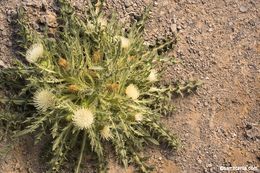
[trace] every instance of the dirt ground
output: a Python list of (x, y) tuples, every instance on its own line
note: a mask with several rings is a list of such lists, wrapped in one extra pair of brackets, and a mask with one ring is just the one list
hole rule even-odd
[[(223, 167), (245, 167), (246, 171), (233, 171), (237, 172), (260, 172), (260, 56), (260, 0), (162, 0), (158, 1), (144, 0), (107, 0), (105, 7), (106, 11), (115, 11), (119, 16), (121, 20), (127, 23), (136, 19), (147, 4), (152, 3), (153, 5), (149, 20), (146, 26), (146, 33), (145, 37), (149, 43), (153, 44), (157, 38), (171, 37), (176, 33), (179, 40), (175, 50), (169, 53), (183, 62), (167, 68), (167, 73), (165, 77), (168, 81), (194, 79), (201, 79), (204, 83), (197, 93), (188, 97), (175, 99), (172, 103), (176, 105), (176, 110), (171, 117), (163, 119), (164, 124), (174, 133), (178, 135), (182, 142), (182, 147), (176, 152), (171, 152), (158, 148), (150, 148), (147, 152), (150, 156), (149, 163), (155, 166), (155, 173), (194, 173), (210, 172), (219, 173)], [(10, 16), (14, 13), (17, 5), (24, 4), (28, 11), (35, 15), (32, 21), (33, 27), (40, 27), (35, 23), (44, 13), (39, 11), (42, 5), (42, 0), (0, 0), (0, 65), (5, 66), (14, 55), (11, 37), (12, 26)], [(44, 166), (40, 160), (39, 146), (33, 146), (32, 138), (28, 137), (15, 144), (14, 148), (0, 163), (0, 173), (39, 173), (44, 172)], [(110, 173), (116, 173), (133, 172), (131, 166), (127, 171), (117, 165), (111, 155)], [(57, 8), (50, 4), (48, 0), (43, 1), (49, 11)], [(73, 4), (82, 9), (83, 0), (73, 0)], [(83, 172), (91, 172), (90, 166), (86, 164), (86, 168)]]

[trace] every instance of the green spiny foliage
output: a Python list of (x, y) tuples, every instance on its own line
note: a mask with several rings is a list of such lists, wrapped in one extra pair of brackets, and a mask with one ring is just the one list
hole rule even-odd
[[(70, 152), (80, 146), (78, 161), (75, 167), (75, 173), (80, 172), (80, 166), (86, 150), (90, 147), (91, 151), (96, 155), (99, 164), (98, 172), (106, 172), (106, 153), (105, 148), (108, 143), (113, 148), (119, 162), (126, 167), (131, 163), (136, 165), (140, 172), (147, 172), (151, 170), (139, 153), (145, 145), (154, 144), (164, 144), (175, 150), (179, 144), (175, 136), (170, 134), (159, 122), (161, 116), (166, 115), (174, 109), (171, 103), (173, 94), (189, 93), (200, 84), (194, 80), (183, 85), (178, 84), (172, 85), (162, 85), (160, 81), (164, 71), (159, 68), (166, 62), (170, 62), (170, 58), (166, 58), (161, 53), (164, 49), (173, 43), (173, 40), (154, 48), (150, 48), (144, 44), (143, 33), (144, 19), (134, 25), (126, 32), (122, 30), (122, 26), (113, 16), (107, 21), (103, 14), (99, 11), (100, 5), (91, 6), (84, 16), (77, 16), (74, 10), (66, 0), (59, 0), (60, 10), (58, 20), (60, 24), (56, 31), (52, 35), (47, 27), (45, 33), (41, 34), (31, 29), (27, 23), (23, 9), (18, 10), (19, 42), (22, 58), (11, 68), (1, 69), (0, 76), (0, 89), (9, 91), (9, 95), (0, 99), (0, 103), (5, 106), (5, 111), (9, 111), (11, 107), (15, 107), (15, 111), (22, 112), (16, 122), (22, 122), (23, 130), (18, 131), (15, 136), (20, 136), (30, 133), (36, 134), (35, 142), (39, 142), (46, 133), (52, 134), (52, 158), (50, 162), (52, 168), (51, 172), (59, 172)], [(1, 123), (5, 122), (6, 116), (1, 115)]]

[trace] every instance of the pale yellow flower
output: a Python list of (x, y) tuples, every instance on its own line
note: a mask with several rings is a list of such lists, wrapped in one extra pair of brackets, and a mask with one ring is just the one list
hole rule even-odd
[(28, 62), (33, 63), (37, 62), (39, 58), (43, 56), (44, 50), (43, 45), (41, 43), (37, 43), (35, 44), (34, 44), (27, 50), (26, 55), (25, 57)]
[(150, 82), (154, 82), (157, 81), (157, 77), (158, 75), (156, 70), (152, 69), (150, 72), (149, 77), (148, 75), (148, 79)]
[(72, 120), (75, 126), (76, 126), (80, 129), (88, 129), (93, 124), (94, 120), (94, 116), (92, 112), (91, 111), (91, 110), (85, 108), (81, 108), (81, 109), (76, 110), (72, 116)]
[(110, 138), (112, 138), (112, 134), (109, 126), (105, 126), (100, 132), (102, 138), (108, 140)]
[(43, 89), (45, 90), (40, 90), (36, 92), (33, 98), (33, 102), (36, 108), (41, 111), (45, 111), (49, 108), (53, 106), (55, 103), (55, 99), (54, 95), (51, 91), (47, 90)]
[(129, 39), (122, 36), (120, 36), (121, 46), (121, 47), (125, 49), (129, 47), (130, 45), (130, 40)]
[(141, 113), (137, 113), (136, 115), (135, 113), (135, 121), (138, 121), (139, 122), (143, 120), (143, 115)]
[(126, 95), (131, 98), (135, 100), (139, 97), (139, 93), (138, 89), (134, 84), (130, 84), (129, 87), (128, 85), (125, 91)]

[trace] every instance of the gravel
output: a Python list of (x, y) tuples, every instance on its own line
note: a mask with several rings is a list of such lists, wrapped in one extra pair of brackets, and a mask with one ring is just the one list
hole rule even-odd
[[(260, 164), (259, 141), (259, 114), (260, 110), (258, 93), (259, 89), (259, 62), (260, 44), (259, 40), (260, 20), (260, 1), (254, 0), (237, 1), (191, 0), (180, 0), (176, 1), (168, 0), (155, 1), (149, 0), (107, 0), (104, 10), (109, 14), (113, 9), (118, 15), (120, 20), (124, 20), (126, 29), (132, 21), (136, 21), (146, 6), (152, 2), (152, 8), (145, 29), (144, 36), (147, 44), (153, 44), (166, 38), (174, 38), (177, 33), (178, 42), (174, 51), (167, 52), (170, 56), (174, 56), (181, 62), (173, 66), (165, 67), (167, 72), (164, 77), (168, 83), (176, 80), (183, 81), (190, 79), (201, 79), (204, 83), (197, 92), (183, 99), (175, 98), (172, 102), (177, 108), (173, 115), (162, 120), (167, 127), (182, 140), (182, 147), (175, 152), (165, 150), (161, 151), (157, 148), (149, 148), (146, 153), (150, 154), (149, 161), (155, 168), (155, 172), (169, 173), (174, 172), (219, 172), (219, 166), (233, 165), (238, 166), (251, 166)], [(14, 0), (10, 1), (0, 1), (0, 65), (9, 64), (14, 55), (14, 48), (12, 44), (7, 44), (11, 37), (13, 29), (10, 23), (12, 14), (19, 3), (26, 6), (30, 21), (34, 26), (40, 28), (38, 21), (45, 22), (54, 29), (57, 25), (54, 12), (57, 7), (51, 4), (51, 0), (42, 1), (38, 0)], [(25, 173), (29, 169), (37, 173), (44, 172), (37, 167), (43, 167), (39, 160), (39, 147), (31, 148), (32, 144), (29, 138), (23, 145), (19, 145), (9, 155), (10, 160), (0, 162), (0, 172), (12, 172), (18, 168), (20, 172)], [(124, 171), (113, 162), (110, 165), (110, 173)], [(79, 12), (84, 8), (82, 0), (72, 0)], [(24, 156), (23, 150), (27, 151)]]

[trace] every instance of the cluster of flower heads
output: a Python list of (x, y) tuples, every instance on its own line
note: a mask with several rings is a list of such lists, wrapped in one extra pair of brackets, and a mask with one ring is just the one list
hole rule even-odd
[[(81, 130), (90, 128), (93, 123), (94, 123), (95, 117), (94, 113), (91, 109), (82, 107), (76, 110), (74, 110), (71, 120), (72, 120), (73, 124)], [(38, 111), (47, 111), (47, 110), (55, 105), (55, 96), (52, 91), (44, 89), (39, 89), (41, 90), (36, 91), (33, 98), (33, 102)], [(27, 50), (26, 55), (26, 60), (30, 63), (37, 63), (38, 60), (44, 56), (44, 47), (42, 43), (37, 43), (35, 44), (34, 44)], [(139, 98), (140, 94), (139, 90), (137, 86), (133, 84), (129, 84), (126, 88), (125, 90), (125, 94), (130, 98), (135, 101)], [(100, 132), (102, 138), (107, 140), (112, 137), (112, 134), (109, 126), (104, 126), (104, 127)], [(119, 38), (121, 42), (121, 47), (124, 49), (129, 47), (130, 45), (130, 40), (127, 38), (120, 36)], [(147, 79), (150, 82), (156, 82), (157, 80), (157, 71), (154, 69), (152, 69)], [(138, 112), (137, 112), (134, 116), (135, 121), (139, 122), (143, 120), (144, 117), (142, 113)], [(58, 64), (62, 66), (66, 66), (67, 61), (63, 59), (59, 59), (59, 60)], [(73, 89), (73, 86), (70, 86), (71, 90)], [(104, 21), (101, 23), (104, 24)]]

